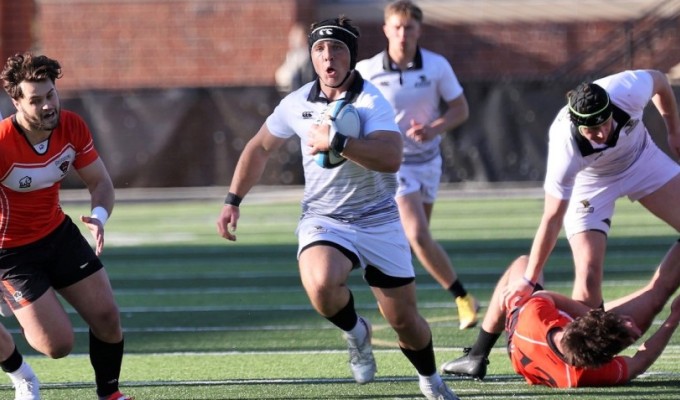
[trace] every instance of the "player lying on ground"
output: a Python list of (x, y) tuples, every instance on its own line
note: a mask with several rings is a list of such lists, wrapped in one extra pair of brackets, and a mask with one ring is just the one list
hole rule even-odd
[(509, 281), (523, 277), (528, 261), (527, 255), (517, 258), (509, 267), (496, 286), (476, 343), (462, 357), (444, 364), (441, 369), (445, 373), (482, 379), (487, 374), (488, 354), (505, 327), (508, 337), (508, 350), (514, 370), (532, 384), (541, 384), (552, 387), (608, 386), (624, 384), (646, 371), (661, 354), (680, 322), (680, 295), (673, 300), (670, 314), (654, 334), (641, 345), (633, 356), (622, 356), (618, 354), (641, 337), (650, 327), (653, 321), (680, 285), (680, 243), (676, 242), (670, 249), (647, 285), (631, 294), (605, 304), (604, 309), (591, 309), (583, 304), (559, 293), (542, 290), (542, 278), (536, 285), (534, 293), (524, 305), (510, 310), (504, 309), (503, 296)]

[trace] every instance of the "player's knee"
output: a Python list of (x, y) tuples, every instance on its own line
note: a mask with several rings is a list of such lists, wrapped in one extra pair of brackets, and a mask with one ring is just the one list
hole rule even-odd
[(117, 307), (112, 307), (100, 313), (94, 321), (90, 328), (97, 337), (104, 341), (113, 343), (121, 340), (122, 336), (122, 331), (119, 311), (118, 311)]
[(54, 359), (64, 358), (72, 352), (74, 344), (73, 336), (71, 335), (68, 337), (63, 337), (58, 340), (51, 341), (37, 349), (48, 357)]
[(421, 321), (418, 314), (415, 310), (408, 312), (401, 310), (396, 313), (393, 309), (392, 312), (387, 312), (384, 316), (390, 325), (395, 331), (399, 332), (403, 332), (407, 331), (411, 329), (415, 329), (419, 326)]

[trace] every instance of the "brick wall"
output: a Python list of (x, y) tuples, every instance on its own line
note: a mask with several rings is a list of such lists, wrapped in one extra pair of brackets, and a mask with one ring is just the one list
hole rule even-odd
[[(64, 77), (59, 83), (62, 94), (85, 89), (114, 89), (233, 86), (272, 86), (274, 72), (286, 55), (288, 30), (297, 20), (306, 24), (329, 16), (321, 1), (307, 0), (0, 0), (0, 56), (4, 59), (12, 53), (29, 49), (57, 58), (64, 65)], [(446, 55), (462, 81), (535, 78), (549, 76), (564, 69), (571, 74), (601, 73), (626, 68), (657, 68), (666, 71), (680, 62), (680, 17), (671, 14), (671, 23), (631, 51), (627, 49), (631, 34), (642, 34), (621, 20), (557, 21), (511, 21), (439, 22), (424, 27), (423, 46)], [(359, 14), (356, 20), (362, 32), (359, 57), (366, 57), (384, 48), (385, 40), (380, 29), (381, 15), (379, 11), (371, 18)], [(588, 56), (588, 50), (602, 48), (611, 43), (612, 49)], [(615, 59), (613, 64), (605, 68), (598, 63)]]
[[(36, 8), (33, 0), (12, 1), (6, 0), (0, 0), (0, 56), (6, 56), (30, 48), (34, 40), (33, 22), (35, 17)], [(2, 57), (3, 61), (7, 58), (6, 57)]]
[[(574, 75), (602, 74), (630, 68), (653, 68), (666, 71), (680, 62), (680, 18), (676, 16), (667, 22), (665, 28), (650, 32), (651, 37), (643, 41), (631, 52), (628, 48), (629, 35), (642, 38), (647, 31), (641, 32), (621, 21), (592, 21), (584, 25), (578, 22), (519, 22), (503, 24), (489, 22), (440, 26), (425, 25), (421, 45), (444, 55), (450, 61), (461, 81), (535, 78), (553, 76), (559, 80), (561, 68), (572, 64), (576, 65), (568, 73)], [(377, 26), (362, 23), (360, 59), (383, 49), (386, 44), (383, 34)], [(599, 64), (613, 62), (604, 69)]]

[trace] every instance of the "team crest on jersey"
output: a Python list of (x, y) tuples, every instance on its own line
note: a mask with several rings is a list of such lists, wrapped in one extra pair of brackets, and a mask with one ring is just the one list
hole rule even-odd
[(30, 187), (32, 182), (32, 178), (29, 176), (25, 176), (19, 180), (19, 188), (21, 189), (25, 189)]
[(303, 111), (302, 114), (302, 118), (305, 119), (309, 119), (313, 118), (313, 112), (311, 111)]
[(580, 214), (589, 214), (594, 212), (594, 208), (589, 201), (590, 200), (581, 200), (580, 202), (582, 206), (578, 208), (577, 207), (576, 212)]
[(415, 87), (428, 87), (433, 83), (424, 75), (420, 75), (418, 81), (415, 83)]
[(70, 162), (68, 158), (69, 157), (67, 157), (55, 161), (55, 164), (62, 174), (62, 176), (66, 174), (68, 171), (70, 166)]

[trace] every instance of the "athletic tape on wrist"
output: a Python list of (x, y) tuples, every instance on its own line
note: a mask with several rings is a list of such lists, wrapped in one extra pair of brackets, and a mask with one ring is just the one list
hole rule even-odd
[(104, 207), (98, 206), (94, 208), (93, 208), (91, 212), (91, 218), (95, 218), (99, 220), (102, 224), (103, 225), (105, 225), (108, 219), (109, 215), (107, 211)]

